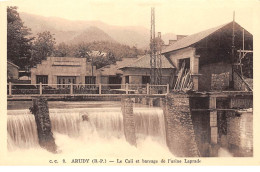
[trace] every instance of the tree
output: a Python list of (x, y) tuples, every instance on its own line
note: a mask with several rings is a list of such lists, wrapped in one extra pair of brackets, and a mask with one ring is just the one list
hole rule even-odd
[(113, 54), (114, 53), (109, 52), (106, 56), (101, 55), (101, 54), (95, 57), (91, 57), (92, 61), (93, 60), (92, 64), (98, 69), (104, 66), (112, 64), (116, 62), (116, 60)]
[(87, 58), (89, 60), (90, 60), (89, 57), (89, 53), (88, 55), (89, 51), (89, 45), (87, 43), (81, 42), (83, 43), (80, 43), (74, 46), (76, 47), (72, 48), (74, 49), (73, 51), (74, 53), (72, 54), (76, 57), (78, 57)]
[(71, 49), (68, 45), (63, 42), (59, 44), (55, 47), (54, 56), (59, 57), (65, 57), (70, 56), (71, 53), (70, 49)]
[(48, 31), (44, 31), (46, 32), (39, 33), (38, 32), (37, 37), (33, 44), (33, 50), (32, 55), (31, 64), (34, 65), (41, 63), (42, 60), (46, 60), (47, 57), (52, 55), (54, 51), (55, 43), (56, 45), (55, 39), (52, 34)]
[(112, 64), (119, 60), (123, 58), (135, 58), (139, 55), (144, 55), (145, 53), (144, 51), (134, 46), (132, 47), (126, 45), (122, 45), (122, 44), (103, 41), (100, 41), (96, 42), (88, 42), (90, 43), (83, 42), (76, 44), (71, 44), (61, 43), (59, 44), (55, 47), (54, 56), (63, 57), (77, 57), (86, 58), (88, 62), (90, 62), (98, 68), (100, 68), (107, 65)]
[(7, 7), (7, 59), (17, 65), (21, 68), (25, 68), (29, 66), (29, 59), (31, 55), (30, 53), (31, 45), (31, 40), (32, 42), (33, 37), (29, 37), (31, 33), (30, 34), (30, 29), (25, 26), (20, 17), (18, 12), (17, 11), (17, 7), (13, 6), (9, 6), (11, 7)]

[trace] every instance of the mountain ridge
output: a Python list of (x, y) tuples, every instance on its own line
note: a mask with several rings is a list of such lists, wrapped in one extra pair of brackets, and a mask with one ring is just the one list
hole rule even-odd
[[(60, 42), (76, 44), (81, 42), (85, 40), (86, 42), (97, 41), (101, 41), (118, 42), (118, 43), (130, 46), (135, 46), (139, 48), (145, 48), (149, 47), (150, 35), (149, 37), (150, 32), (148, 29), (142, 26), (122, 26), (110, 25), (101, 21), (95, 20), (91, 21), (79, 20), (70, 20), (59, 17), (47, 17), (28, 13), (20, 12), (20, 16), (24, 23), (27, 27), (31, 28), (33, 37), (40, 32), (46, 31), (50, 31), (54, 35), (57, 44), (62, 43)], [(92, 36), (88, 35), (89, 32), (89, 35), (91, 30)]]

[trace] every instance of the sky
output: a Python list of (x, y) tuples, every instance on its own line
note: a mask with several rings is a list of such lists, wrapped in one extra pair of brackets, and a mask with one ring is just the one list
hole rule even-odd
[(49, 17), (58, 17), (73, 20), (97, 20), (108, 24), (120, 26), (141, 26), (150, 29), (150, 19), (151, 7), (155, 7), (155, 16), (156, 32), (182, 34), (191, 34), (213, 27), (227, 23), (232, 21), (233, 17), (233, 11), (235, 11), (235, 21), (237, 22), (247, 30), (252, 33), (254, 29), (253, 22), (256, 10), (254, 3), (260, 2), (259, 0), (197, 0), (9, 0), (9, 5), (15, 5), (19, 7), (18, 11)]

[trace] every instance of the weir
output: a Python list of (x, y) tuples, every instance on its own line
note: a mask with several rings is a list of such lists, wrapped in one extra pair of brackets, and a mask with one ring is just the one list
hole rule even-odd
[[(192, 94), (168, 94), (166, 98), (162, 99), (161, 108), (157, 107), (135, 107), (133, 96), (125, 97), (121, 97), (121, 108), (84, 108), (62, 109), (50, 109), (50, 120), (52, 124), (52, 132), (66, 135), (72, 138), (80, 138), (84, 135), (88, 135), (90, 140), (96, 136), (107, 139), (115, 138), (126, 141), (130, 144), (138, 148), (138, 141), (149, 138), (163, 146), (167, 146), (170, 152), (175, 156), (181, 157), (218, 156), (219, 149), (222, 147), (232, 152), (233, 156), (253, 156), (252, 118), (253, 119), (252, 111), (242, 111), (240, 110), (252, 107), (251, 94), (242, 95), (239, 93), (235, 95), (228, 93), (222, 95), (218, 94), (207, 95), (203, 94), (194, 93)], [(29, 148), (38, 145), (37, 140), (38, 136), (34, 116), (27, 110), (8, 110), (8, 145), (10, 150), (15, 147), (22, 148)], [(150, 102), (157, 102), (152, 100)]]
[[(52, 122), (52, 132), (55, 134), (60, 134), (68, 136), (72, 138), (79, 139), (82, 137), (87, 137), (91, 141), (95, 141), (95, 139), (100, 138), (108, 140), (112, 139), (125, 140), (123, 120), (122, 112), (120, 108), (75, 108), (71, 109), (49, 109), (51, 124)], [(16, 149), (14, 148), (21, 149), (39, 147), (38, 136), (36, 128), (36, 124), (34, 116), (27, 110), (8, 110), (8, 130), (9, 138), (8, 136), (9, 150), (11, 151)], [(163, 111), (157, 108), (152, 110), (144, 108), (135, 108), (134, 113), (136, 123), (136, 127), (135, 131), (137, 136), (136, 141), (142, 141), (149, 137), (156, 142), (163, 145), (162, 141), (164, 137), (162, 130), (164, 126), (161, 126), (163, 122)], [(88, 118), (87, 120), (83, 119), (83, 116)], [(34, 126), (34, 130), (30, 130), (32, 126)], [(160, 128), (160, 131), (155, 129)], [(27, 130), (22, 130), (24, 128)]]

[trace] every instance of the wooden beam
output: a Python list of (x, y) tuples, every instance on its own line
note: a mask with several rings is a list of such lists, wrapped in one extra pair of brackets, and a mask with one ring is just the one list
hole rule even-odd
[(229, 109), (191, 109), (191, 111), (237, 111), (242, 109), (234, 109), (236, 108), (232, 109), (231, 108)]
[(237, 52), (249, 53), (253, 53), (253, 50), (237, 50)]

